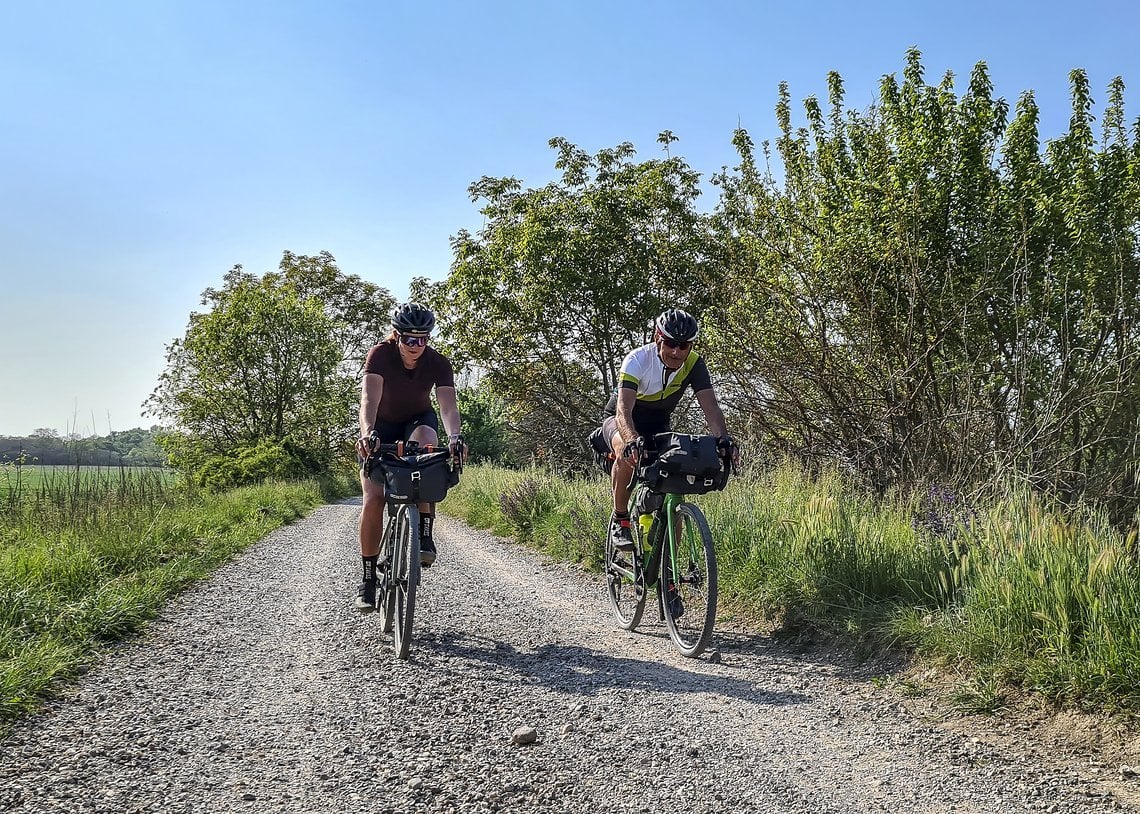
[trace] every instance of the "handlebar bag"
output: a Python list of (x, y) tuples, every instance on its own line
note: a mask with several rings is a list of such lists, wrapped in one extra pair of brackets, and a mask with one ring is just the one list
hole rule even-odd
[(440, 502), (445, 498), (450, 487), (456, 485), (459, 479), (459, 469), (449, 465), (449, 454), (445, 451), (399, 456), (389, 452), (382, 455), (380, 468), (383, 472), (386, 500), (396, 503)]
[(683, 494), (699, 494), (723, 489), (727, 481), (727, 471), (717, 446), (717, 437), (709, 435), (695, 435), (668, 432), (654, 435), (654, 445), (657, 451), (655, 458), (642, 469), (641, 476), (651, 491), (662, 493)]

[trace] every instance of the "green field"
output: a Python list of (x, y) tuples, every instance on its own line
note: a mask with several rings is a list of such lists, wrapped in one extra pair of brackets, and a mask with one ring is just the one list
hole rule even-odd
[(154, 467), (59, 466), (45, 466), (24, 464), (2, 463), (0, 467), (0, 500), (10, 496), (15, 493), (26, 495), (45, 490), (55, 490), (65, 488), (117, 487), (125, 483), (151, 480), (173, 486), (178, 476), (173, 470)]

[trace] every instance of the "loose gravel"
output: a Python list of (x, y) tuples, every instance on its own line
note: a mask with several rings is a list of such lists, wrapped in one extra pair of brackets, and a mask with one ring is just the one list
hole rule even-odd
[(1108, 784), (1077, 767), (1049, 763), (1034, 753), (949, 731), (915, 713), (904, 700), (843, 664), (791, 654), (763, 635), (717, 630), (714, 656), (691, 661), (676, 654), (662, 625), (650, 617), (637, 634), (615, 628), (599, 576), (581, 573), (441, 516), (437, 523), (440, 560), (423, 574), (410, 660), (396, 661), (378, 615), (352, 610), (359, 569), (355, 535), (358, 501), (322, 507), (306, 519), (274, 532), (208, 580), (174, 600), (144, 636), (115, 650), (65, 697), (17, 727), (0, 745), (0, 812), (576, 812), (763, 812), (774, 814), (837, 812), (1097, 812), (1135, 810)]

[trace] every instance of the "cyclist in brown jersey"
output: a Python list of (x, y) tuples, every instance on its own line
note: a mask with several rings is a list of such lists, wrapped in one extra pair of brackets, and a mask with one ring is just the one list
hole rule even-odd
[[(397, 305), (392, 314), (392, 331), (387, 339), (371, 348), (366, 358), (362, 382), (359, 415), (360, 437), (355, 446), (362, 461), (370, 454), (372, 444), (414, 440), (421, 445), (439, 445), (439, 418), (447, 432), (449, 450), (462, 455), (460, 414), (457, 408), (453, 369), (450, 360), (427, 345), (436, 320), (432, 311), (417, 303)], [(367, 477), (361, 472), (363, 502), (359, 525), (359, 537), (364, 577), (356, 601), (356, 608), (366, 611), (375, 608), (376, 566), (385, 503), (383, 486)], [(421, 564), (429, 567), (436, 559), (436, 548), (433, 537), (434, 504), (420, 504)], [(434, 388), (441, 415), (437, 417), (429, 399)]]

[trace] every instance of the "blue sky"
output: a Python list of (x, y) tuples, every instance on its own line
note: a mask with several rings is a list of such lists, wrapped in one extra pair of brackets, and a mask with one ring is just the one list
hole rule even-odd
[(475, 2), (192, 0), (25, 1), (0, 8), (0, 301), (0, 434), (24, 435), (41, 426), (88, 434), (151, 424), (140, 408), (165, 365), (165, 345), (182, 334), (202, 292), (236, 263), (258, 274), (275, 268), (283, 251), (334, 254), (340, 267), (405, 297), (410, 277), (445, 278), (450, 262), (449, 237), (481, 220), (466, 187), (483, 175), (512, 175), (535, 187), (556, 177), (548, 139), (559, 135), (592, 152), (630, 140), (644, 159), (657, 155), (656, 133), (669, 128), (681, 139), (672, 149), (705, 177), (734, 162), (731, 131), (742, 124), (758, 142), (776, 133), (773, 110), (779, 81), (786, 80), (796, 104), (809, 94), (825, 98), (829, 69), (844, 77), (848, 107), (862, 109), (873, 103), (882, 74), (901, 74), (907, 47), (919, 47), (930, 83), (952, 70), (962, 90), (976, 61), (987, 62), (998, 93), (1012, 103), (1025, 89), (1036, 92), (1046, 139), (1063, 134), (1068, 122), (1068, 73), (1078, 67), (1088, 71), (1099, 113), (1111, 77), (1124, 77), (1128, 122), (1140, 116), (1140, 58), (1134, 42), (1140, 16), (1133, 2), (851, 2), (779, 3), (716, 0)]

